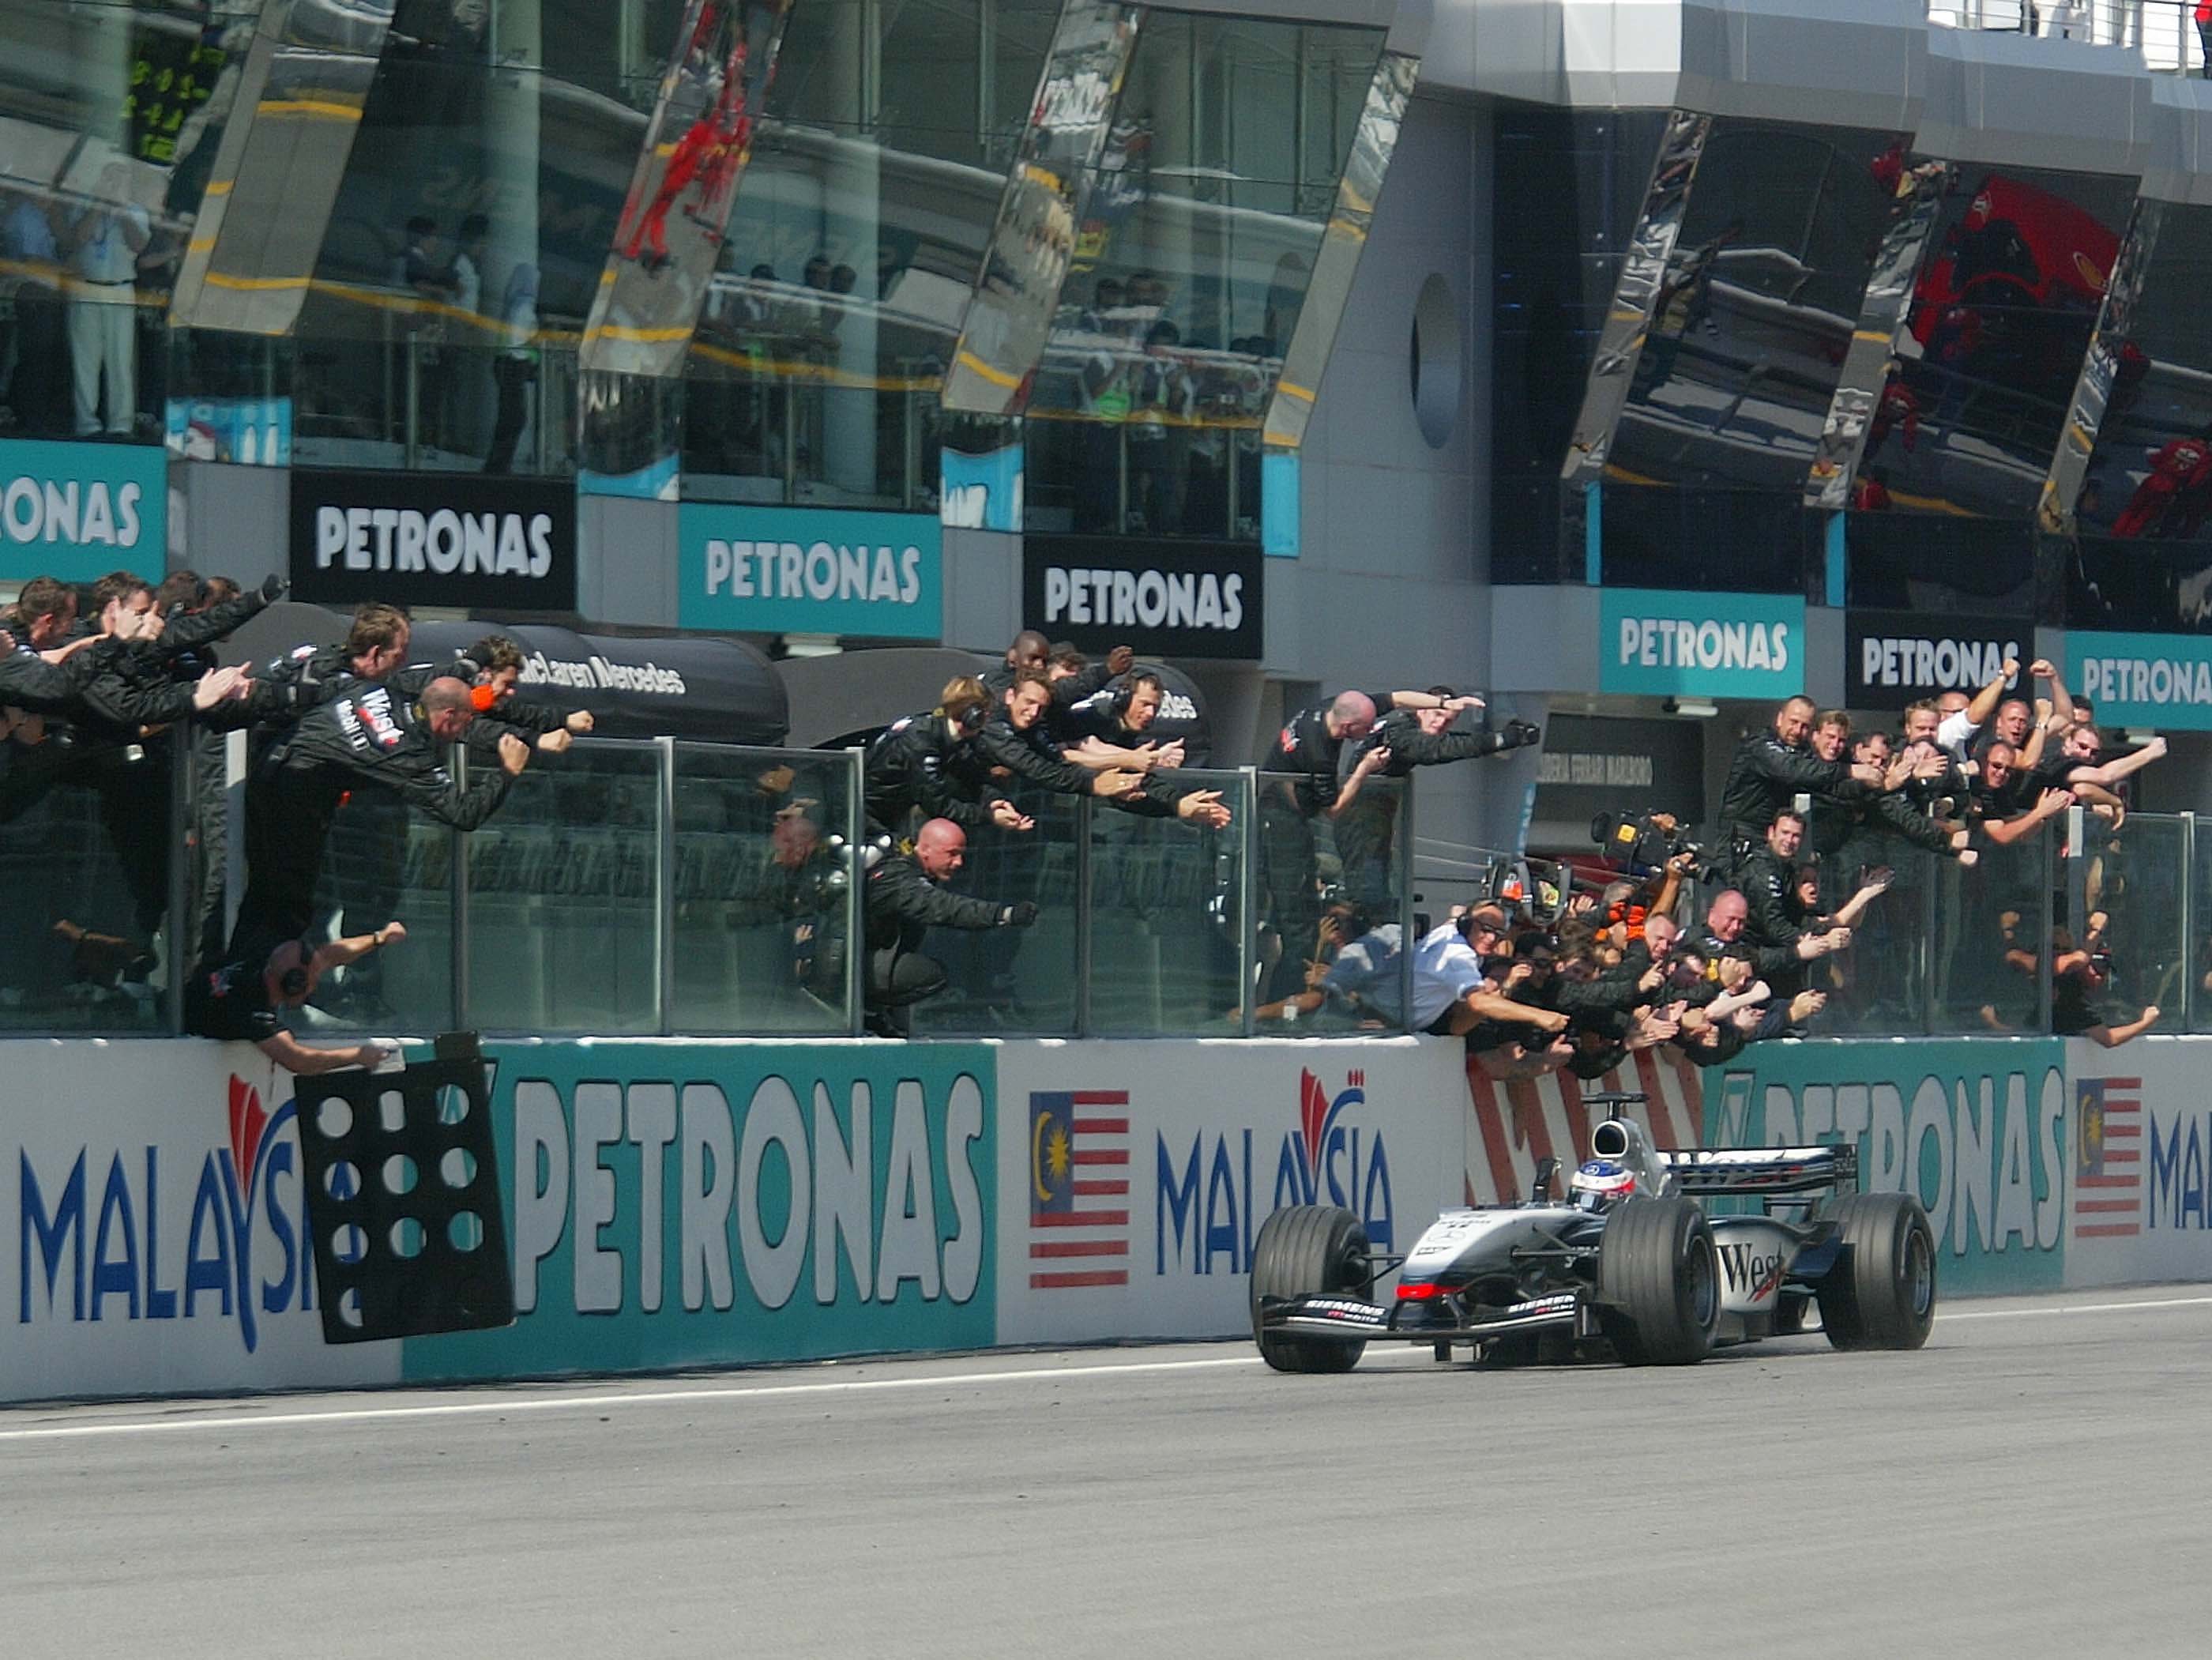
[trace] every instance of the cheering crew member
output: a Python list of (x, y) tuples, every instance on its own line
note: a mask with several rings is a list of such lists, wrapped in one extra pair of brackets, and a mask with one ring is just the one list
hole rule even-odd
[(975, 740), (969, 766), (980, 765), (994, 774), (1001, 770), (1045, 790), (1066, 794), (1095, 794), (1136, 810), (1176, 816), (1218, 829), (1228, 824), (1229, 810), (1219, 806), (1218, 792), (1193, 791), (1178, 794), (1160, 778), (1120, 769), (1091, 771), (1065, 758), (1047, 737), (1042, 720), (1050, 701), (1050, 688), (1044, 674), (1025, 670), (1018, 672), (998, 708)]
[(908, 1036), (910, 1006), (943, 989), (948, 979), (944, 966), (919, 951), (925, 934), (933, 927), (975, 930), (1028, 927), (1036, 920), (1038, 906), (1027, 899), (1007, 903), (950, 892), (941, 885), (960, 872), (966, 859), (966, 834), (960, 825), (946, 818), (933, 818), (921, 826), (911, 855), (894, 854), (879, 860), (868, 874), (865, 893), (867, 959), (864, 989), (868, 1029), (883, 1036)]
[(1430, 687), (1437, 704), (1416, 709), (1395, 708), (1380, 718), (1371, 733), (1346, 755), (1352, 763), (1340, 787), (1334, 813), (1336, 845), (1349, 887), (1356, 896), (1372, 902), (1387, 897), (1390, 885), (1390, 854), (1401, 797), (1401, 792), (1363, 789), (1367, 780), (1378, 774), (1391, 778), (1408, 778), (1414, 769), (1488, 757), (1537, 743), (1542, 735), (1539, 727), (1516, 719), (1498, 731), (1451, 732), (1460, 706), (1466, 706), (1449, 686)]
[(1745, 738), (1735, 751), (1723, 792), (1720, 817), (1727, 846), (1723, 854), (1731, 869), (1762, 842), (1767, 828), (1796, 794), (1846, 794), (1846, 786), (1855, 781), (1877, 792), (1887, 783), (1881, 768), (1854, 762), (1822, 760), (1808, 747), (1816, 706), (1802, 695), (1786, 699), (1777, 709), (1770, 732)]
[(1047, 676), (1054, 704), (1069, 706), (1097, 693), (1115, 678), (1128, 672), (1133, 665), (1133, 652), (1127, 644), (1113, 647), (1102, 662), (1055, 676), (1051, 674), (1053, 648), (1042, 634), (1025, 629), (1010, 644), (1002, 664), (989, 670), (981, 677), (983, 685), (994, 699), (1009, 690), (1019, 673), (1028, 670)]
[(411, 639), (411, 625), (404, 612), (386, 605), (366, 604), (356, 609), (345, 641), (334, 645), (317, 646), (304, 644), (267, 665), (256, 678), (252, 704), (257, 719), (279, 723), (301, 717), (345, 690), (349, 680), (382, 682), (405, 663)]
[(366, 784), (391, 789), (408, 804), (460, 830), (474, 830), (491, 815), (528, 762), (529, 746), (511, 733), (499, 739), (499, 766), (482, 769), (465, 788), (457, 783), (447, 767), (444, 746), (465, 739), (477, 715), (468, 687), (456, 678), (432, 680), (416, 702), (404, 700), (389, 687), (371, 684), (344, 691), (305, 717), (257, 768), (247, 794), (248, 879), (233, 939), (255, 929), (278, 938), (300, 936), (308, 927), (331, 825), (348, 792)]
[(1396, 710), (1442, 707), (1451, 712), (1480, 705), (1480, 699), (1412, 691), (1369, 693), (1346, 690), (1327, 703), (1298, 711), (1286, 721), (1261, 768), (1269, 777), (1261, 794), (1262, 882), (1279, 946), (1267, 1000), (1281, 1001), (1301, 991), (1302, 953), (1317, 932), (1320, 898), (1316, 891), (1316, 850), (1311, 819), (1335, 816), (1340, 807), (1341, 765), (1346, 745), (1355, 745), (1372, 733), (1379, 714)]
[(392, 1046), (372, 1042), (336, 1049), (302, 1045), (282, 1025), (280, 1009), (301, 1006), (313, 995), (324, 973), (354, 965), (377, 951), (405, 939), (404, 926), (395, 920), (373, 933), (313, 946), (305, 939), (287, 938), (271, 943), (266, 935), (240, 933), (222, 963), (195, 968), (184, 988), (185, 1028), (192, 1034), (215, 1039), (251, 1041), (268, 1057), (295, 1075), (310, 1075), (355, 1065), (374, 1069), (396, 1052)]
[(873, 834), (895, 835), (902, 831), (913, 816), (945, 819), (968, 829), (992, 824), (1012, 830), (1033, 828), (1031, 822), (997, 791), (978, 787), (981, 769), (971, 763), (972, 744), (989, 718), (991, 698), (981, 680), (962, 675), (947, 683), (934, 708), (893, 721), (871, 745), (864, 763), (864, 808)]
[(392, 672), (388, 678), (395, 689), (408, 697), (418, 696), (431, 679), (450, 676), (471, 685), (473, 706), (489, 721), (533, 735), (538, 749), (553, 753), (564, 752), (574, 738), (590, 733), (596, 720), (589, 710), (561, 711), (515, 696), (525, 659), (521, 648), (509, 637), (495, 634), (484, 636), (449, 664), (418, 663)]

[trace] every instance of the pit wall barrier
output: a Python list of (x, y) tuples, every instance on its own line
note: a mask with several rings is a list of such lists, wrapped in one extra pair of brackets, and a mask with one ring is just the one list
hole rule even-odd
[[(720, 1365), (1085, 1340), (1234, 1335), (1246, 1329), (1246, 1278), (1259, 1225), (1280, 1204), (1340, 1202), (1362, 1215), (1375, 1242), (1403, 1250), (1442, 1205), (1525, 1195), (1538, 1158), (1578, 1157), (1596, 1117), (1566, 1079), (1495, 1084), (1446, 1040), (892, 1043), (659, 1040), (487, 1043), (520, 1314), (512, 1329), (386, 1343), (325, 1346), (309, 1259), (291, 1080), (248, 1046), (175, 1042), (26, 1041), (1, 1044), (0, 1158), (14, 1176), (14, 1225), (0, 1227), (0, 1400), (351, 1386)], [(2052, 1039), (1817, 1041), (1764, 1044), (1711, 1071), (1649, 1055), (1604, 1082), (1649, 1096), (1640, 1113), (1662, 1146), (1856, 1140), (1868, 1185), (1916, 1188), (1935, 1222), (1947, 1296), (2212, 1278), (2212, 1106), (2192, 1080), (2212, 1065), (2212, 1038), (2144, 1038), (2115, 1051)]]

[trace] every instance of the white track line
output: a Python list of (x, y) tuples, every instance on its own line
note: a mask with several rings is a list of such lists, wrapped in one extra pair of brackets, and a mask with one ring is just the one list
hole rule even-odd
[[(580, 1409), (967, 1386), (998, 1383), (1178, 1372), (1259, 1365), (1257, 1353), (1224, 1358), (1007, 1370), (888, 1378), (852, 1378), (792, 1384), (699, 1387), (672, 1389), (556, 1395), (276, 1413), (240, 1412), (144, 1420), (100, 1421), (0, 1431), (0, 1443), (384, 1420), (508, 1414)], [(2019, 1319), (2212, 1306), (2212, 1295), (2128, 1301), (1940, 1312), (1941, 1321)]]

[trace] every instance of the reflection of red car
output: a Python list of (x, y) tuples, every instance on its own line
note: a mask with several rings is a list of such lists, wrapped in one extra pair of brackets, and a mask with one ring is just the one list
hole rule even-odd
[(2118, 250), (2118, 236), (2087, 210), (2051, 192), (1993, 173), (1980, 182), (1966, 216), (1918, 277), (1908, 325), (1930, 362), (2028, 391), (2045, 385), (2063, 398), (2078, 368), (2081, 346), (2100, 305)]

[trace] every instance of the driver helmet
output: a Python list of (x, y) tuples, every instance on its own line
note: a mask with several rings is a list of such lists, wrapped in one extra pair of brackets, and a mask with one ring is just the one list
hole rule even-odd
[(1634, 1194), (1637, 1186), (1635, 1175), (1626, 1166), (1611, 1159), (1593, 1158), (1581, 1164), (1570, 1182), (1571, 1201), (1582, 1210), (1601, 1212)]

